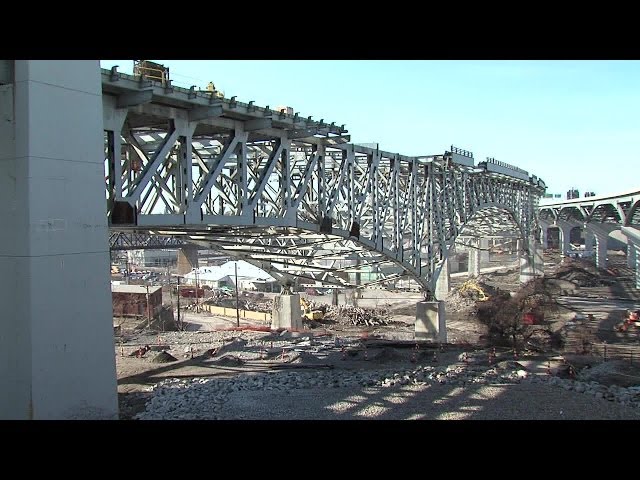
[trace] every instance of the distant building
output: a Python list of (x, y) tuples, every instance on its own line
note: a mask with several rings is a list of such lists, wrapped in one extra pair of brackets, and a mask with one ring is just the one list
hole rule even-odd
[(561, 194), (549, 193), (545, 193), (543, 197), (543, 198), (548, 199), (561, 199), (562, 195)]
[(567, 193), (566, 199), (574, 199), (579, 198), (579, 190), (572, 188)]
[[(205, 285), (215, 288), (219, 288), (226, 287), (235, 289), (235, 267), (236, 261), (229, 261), (221, 265), (201, 267), (192, 271), (184, 276), (184, 283), (192, 285), (198, 284), (200, 286)], [(276, 280), (263, 270), (240, 259), (237, 263), (237, 269), (238, 287), (240, 290), (261, 291), (273, 291), (278, 289)]]
[(127, 253), (128, 262), (131, 264), (141, 266), (159, 266), (176, 265), (177, 261), (177, 249), (141, 249), (139, 250), (128, 250)]
[[(162, 286), (151, 286), (147, 287), (142, 285), (131, 285), (111, 284), (112, 295), (113, 315), (116, 317), (128, 316), (154, 318), (159, 314), (162, 308)], [(147, 303), (147, 294), (149, 297)]]

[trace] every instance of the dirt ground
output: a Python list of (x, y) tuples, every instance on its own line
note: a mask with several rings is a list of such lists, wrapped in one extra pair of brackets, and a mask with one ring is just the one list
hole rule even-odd
[[(123, 344), (116, 338), (115, 354), (121, 419), (130, 419), (138, 412), (143, 410), (153, 385), (165, 378), (190, 377), (232, 376), (242, 372), (258, 372), (283, 367), (278, 359), (247, 361), (240, 365), (220, 365), (211, 362), (206, 351), (198, 351), (196, 355), (183, 355), (183, 346), (193, 344), (192, 338), (171, 346), (169, 352), (178, 359), (170, 363), (154, 363), (153, 358), (163, 349), (162, 332), (154, 335), (130, 335)], [(608, 333), (616, 320), (624, 317), (627, 307), (639, 308), (637, 291), (629, 287), (630, 271), (625, 270), (625, 258), (610, 255), (609, 267), (618, 275), (595, 271), (596, 278), (604, 278), (603, 282), (589, 282), (566, 273), (569, 260), (562, 264), (557, 254), (547, 253), (545, 257), (545, 276), (555, 276), (561, 273), (556, 283), (550, 282), (554, 297), (563, 300), (546, 308), (544, 329), (568, 333), (571, 338), (571, 324), (578, 317), (584, 317), (595, 311), (601, 323), (608, 318), (606, 329)], [(352, 340), (377, 338), (399, 341), (414, 340), (415, 304), (422, 299), (421, 294), (414, 292), (392, 292), (384, 290), (365, 290), (363, 296), (357, 300), (358, 307), (384, 309), (389, 312), (387, 326), (356, 326), (341, 322), (324, 324), (318, 328), (306, 330), (303, 335)], [(476, 318), (473, 308), (467, 308), (448, 299), (446, 306), (448, 346), (441, 354), (455, 356), (466, 346), (485, 347), (487, 328)], [(556, 349), (537, 353), (539, 360), (537, 366), (549, 364), (552, 359), (557, 367), (568, 360), (578, 368), (593, 367), (608, 360), (601, 355)], [(519, 288), (519, 277), (516, 265), (502, 265), (498, 260), (492, 272), (481, 275), (479, 279), (483, 284), (509, 292), (516, 292)], [(183, 314), (191, 332), (206, 334), (235, 326), (235, 319), (190, 312)], [(377, 368), (383, 361), (364, 363), (353, 358), (347, 358), (337, 347), (317, 368), (330, 364), (334, 368)], [(640, 345), (640, 339), (634, 330), (634, 337), (609, 335), (607, 341)], [(640, 357), (635, 364), (626, 365), (624, 376), (637, 378), (640, 385)], [(154, 349), (142, 358), (131, 356), (131, 352), (148, 342)], [(468, 277), (459, 274), (452, 276), (451, 290), (455, 291)], [(331, 295), (306, 297), (317, 304), (331, 303)], [(238, 336), (240, 332), (225, 332), (220, 338), (223, 343)], [(271, 334), (265, 332), (255, 332), (255, 340)], [(614, 299), (619, 303), (603, 304), (602, 299)], [(157, 336), (156, 346), (151, 343)], [(255, 326), (266, 326), (255, 322)], [(564, 267), (565, 277), (561, 278)]]

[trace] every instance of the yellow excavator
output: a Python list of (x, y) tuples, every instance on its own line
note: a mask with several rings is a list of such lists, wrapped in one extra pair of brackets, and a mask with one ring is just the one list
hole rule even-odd
[(324, 314), (322, 310), (316, 310), (318, 309), (313, 310), (309, 301), (302, 297), (300, 297), (300, 304), (303, 311), (303, 316), (310, 320), (321, 320), (324, 318)]
[(475, 280), (469, 280), (460, 285), (458, 291), (461, 293), (468, 291), (476, 291), (479, 296), (478, 301), (486, 301), (490, 298), (478, 284)]

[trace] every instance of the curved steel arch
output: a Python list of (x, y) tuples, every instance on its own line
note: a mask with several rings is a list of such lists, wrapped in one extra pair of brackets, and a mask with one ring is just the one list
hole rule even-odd
[(115, 230), (135, 230), (182, 237), (187, 241), (216, 247), (255, 263), (266, 265), (284, 281), (293, 277), (348, 286), (358, 283), (356, 271), (368, 278), (362, 284), (378, 282), (409, 274), (426, 290), (432, 290), (436, 270), (461, 228), (481, 206), (500, 205), (511, 211), (526, 239), (535, 224), (534, 208), (544, 189), (544, 183), (516, 167), (490, 159), (475, 166), (472, 153), (453, 148), (438, 155), (411, 157), (367, 146), (350, 144), (345, 128), (292, 115), (176, 87), (167, 87), (103, 70), (103, 97), (106, 187), (110, 227)]
[(624, 223), (624, 226), (640, 225), (640, 198), (638, 200), (631, 204), (630, 208), (627, 213)]

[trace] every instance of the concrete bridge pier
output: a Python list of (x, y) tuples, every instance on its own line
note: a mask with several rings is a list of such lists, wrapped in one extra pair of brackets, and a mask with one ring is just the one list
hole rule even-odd
[(117, 419), (118, 411), (112, 307), (109, 278), (109, 251), (105, 193), (101, 75), (98, 61), (18, 60), (0, 62), (0, 273), (0, 302), (3, 306), (0, 323), (0, 419)]
[(547, 249), (548, 247), (548, 228), (553, 225), (552, 224), (541, 219), (540, 220), (539, 218), (538, 223), (540, 227), (540, 239), (541, 245), (543, 249)]
[(273, 301), (272, 318), (271, 328), (275, 330), (283, 328), (289, 330), (303, 330), (302, 317), (302, 311), (300, 303), (300, 295), (297, 293), (292, 293), (285, 288), (283, 293), (275, 297)]
[(177, 271), (179, 275), (183, 275), (191, 272), (194, 268), (198, 268), (198, 250), (195, 246), (193, 247), (183, 247), (178, 250), (177, 261)]
[(436, 342), (447, 343), (446, 321), (444, 301), (422, 301), (417, 303), (416, 308), (416, 314), (415, 331), (414, 335), (416, 340), (430, 340)]
[(468, 274), (469, 278), (474, 278), (480, 276), (480, 257), (478, 247), (477, 249), (479, 243), (478, 238), (473, 238), (473, 236), (470, 240), (470, 247), (468, 251)]
[(608, 237), (600, 234), (595, 234), (596, 247), (595, 254), (595, 264), (598, 269), (606, 269), (607, 264), (606, 260), (607, 254), (607, 243)]
[(584, 229), (585, 245), (585, 251), (592, 251), (594, 248), (595, 238), (592, 232), (587, 228)]
[(635, 268), (636, 266), (636, 257), (638, 256), (638, 252), (636, 247), (633, 243), (632, 241), (628, 240), (627, 247), (627, 266), (630, 268)]
[(489, 266), (490, 261), (489, 242), (489, 238), (480, 238), (479, 241), (480, 250), (479, 253), (479, 257), (480, 267), (485, 267)]
[(444, 300), (447, 296), (449, 292), (450, 284), (450, 273), (449, 256), (445, 257), (441, 270), (436, 280), (435, 297), (440, 300)]
[(561, 244), (560, 251), (561, 257), (563, 260), (566, 255), (566, 252), (571, 249), (570, 238), (570, 233), (573, 226), (565, 222), (558, 221), (557, 225), (559, 229), (560, 237), (560, 246)]
[(535, 241), (535, 237), (533, 235), (529, 237), (527, 247), (520, 255), (520, 283), (524, 284), (534, 279), (535, 278), (544, 276), (543, 248), (541, 244)]
[[(627, 260), (629, 266), (635, 269), (635, 287), (640, 290), (640, 230), (636, 228), (623, 226), (621, 229), (622, 233), (627, 237), (628, 243), (628, 247), (633, 251), (632, 255), (628, 253)], [(630, 257), (633, 257), (633, 265), (630, 265)]]

